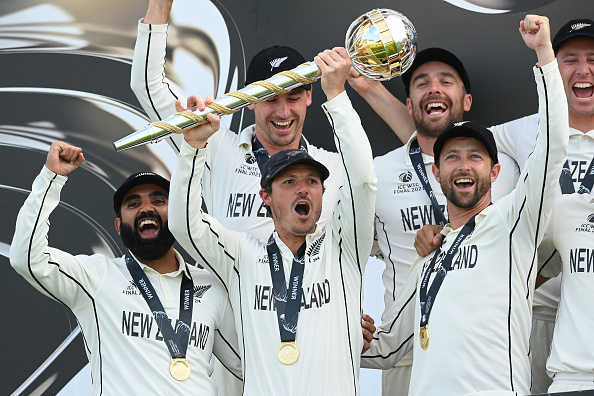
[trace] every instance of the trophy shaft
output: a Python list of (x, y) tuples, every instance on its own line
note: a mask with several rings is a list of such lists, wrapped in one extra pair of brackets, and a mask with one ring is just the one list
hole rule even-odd
[[(376, 80), (388, 80), (402, 74), (411, 66), (416, 54), (416, 30), (409, 20), (403, 15), (395, 11), (387, 9), (375, 9), (359, 17), (352, 23), (347, 32), (345, 46), (352, 61), (353, 67), (366, 77)], [(190, 110), (187, 116), (176, 114), (160, 122), (154, 123), (114, 143), (116, 151), (120, 151), (151, 142), (157, 142), (173, 132), (178, 133), (202, 123), (206, 114), (231, 114), (252, 103), (258, 103), (273, 96), (312, 82), (317, 79), (318, 67), (311, 60), (289, 71), (278, 73), (264, 81), (258, 81), (238, 91), (226, 94), (216, 99), (205, 111)]]
[[(162, 128), (149, 124), (148, 126), (121, 139), (115, 142), (114, 146), (117, 152), (148, 143), (155, 143), (172, 133)], [(261, 85), (253, 83), (238, 91), (243, 94), (257, 98), (259, 100), (264, 100), (277, 94), (273, 91)], [(250, 104), (250, 102), (227, 94), (216, 99), (214, 103), (227, 108), (233, 113)], [(303, 84), (285, 75), (277, 74), (266, 80), (266, 81), (287, 91), (299, 87)], [(187, 129), (196, 126), (196, 122), (186, 117), (174, 114), (161, 122), (172, 125), (182, 129)], [(315, 63), (312, 61), (303, 64), (291, 70), (308, 79), (315, 80), (319, 69)], [(204, 111), (192, 110), (188, 110), (196, 115), (205, 118), (205, 115), (209, 113), (222, 115), (213, 109), (207, 107)]]

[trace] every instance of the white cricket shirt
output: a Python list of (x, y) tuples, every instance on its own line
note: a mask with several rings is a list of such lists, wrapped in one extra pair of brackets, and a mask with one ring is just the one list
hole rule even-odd
[[(252, 142), (255, 132), (253, 125), (246, 128), (238, 134), (221, 125), (221, 129), (208, 140), (206, 166), (203, 178), (203, 199), (209, 214), (216, 218), (224, 227), (237, 231), (246, 232), (260, 239), (267, 239), (274, 228), (272, 220), (267, 214), (259, 195), (260, 187), (260, 171), (252, 149)], [(131, 86), (143, 108), (154, 122), (168, 117), (176, 112), (175, 101), (179, 99), (185, 102), (184, 98), (178, 91), (175, 84), (165, 77), (167, 25), (146, 24), (138, 22), (138, 37), (135, 45), (131, 76)], [(342, 166), (338, 154), (307, 144), (309, 154), (328, 168), (331, 174), (325, 182), (326, 189), (322, 214), (318, 223), (323, 225), (331, 219), (333, 208), (338, 196), (338, 190), (342, 183)], [(180, 144), (183, 139), (175, 139), (176, 144)]]
[[(539, 130), (539, 114), (535, 114), (502, 124), (491, 127), (499, 151), (507, 154), (515, 159), (520, 169), (524, 168), (528, 156), (532, 153)], [(570, 127), (568, 149), (568, 161), (575, 190), (577, 191), (594, 156), (594, 130), (585, 133)], [(554, 321), (559, 300), (561, 279), (557, 278), (550, 280), (536, 290), (534, 297), (534, 306), (539, 308), (534, 314), (536, 319)], [(561, 191), (559, 187), (556, 194), (561, 195)]]
[[(198, 388), (205, 395), (217, 395), (217, 388), (210, 376), (212, 370), (209, 362), (213, 351), (223, 363), (241, 377), (241, 368), (231, 307), (225, 288), (210, 274), (193, 266), (188, 267), (194, 286), (192, 319), (187, 356), (192, 371), (189, 379), (179, 382), (169, 374), (171, 356), (148, 305), (133, 281), (123, 257), (112, 259), (99, 254), (74, 256), (48, 246), (49, 217), (60, 201), (60, 192), (68, 177), (57, 175), (44, 167), (33, 183), (32, 191), (19, 213), (10, 253), (11, 265), (37, 290), (70, 308), (76, 316), (84, 337), (87, 355), (91, 365), (94, 395), (120, 395), (127, 394), (160, 395), (172, 393), (181, 394), (194, 394)], [(174, 273), (162, 274), (139, 262), (141, 267), (151, 282), (168, 316), (174, 325), (179, 313), (181, 279), (185, 270), (182, 257), (176, 252), (180, 268)]]
[[(375, 226), (377, 241), (386, 265), (382, 277), (385, 288), (384, 302), (387, 307), (394, 302), (403, 286), (410, 267), (417, 255), (414, 245), (416, 234), (424, 225), (437, 223), (434, 217), (431, 202), (420, 181), (413, 167), (409, 154), (411, 142), (416, 139), (416, 131), (405, 145), (373, 160), (378, 179)], [(500, 154), (498, 158), (502, 169), (492, 188), (492, 195), (494, 202), (512, 191), (517, 181), (519, 174), (515, 161), (505, 154)], [(430, 185), (442, 210), (447, 218), (446, 200), (432, 172), (433, 156), (422, 154), (423, 161)]]
[(592, 286), (594, 281), (594, 197), (590, 194), (568, 194), (558, 198), (553, 211), (549, 229), (539, 249), (539, 253), (548, 258), (556, 251), (555, 256), (542, 267), (540, 274), (547, 277), (555, 277), (562, 269), (561, 295), (549, 358), (547, 362), (547, 370), (555, 382), (562, 377), (564, 381), (574, 380), (581, 384), (580, 375), (590, 374), (590, 385), (594, 372), (594, 352), (591, 347), (592, 343), (592, 329), (594, 329), (594, 304), (592, 304), (594, 293)]
[[(557, 62), (553, 61), (541, 68), (534, 69), (539, 95), (540, 131), (534, 152), (530, 157), (514, 191), (477, 214), (475, 230), (462, 243), (434, 301), (428, 325), (430, 336), (429, 348), (423, 351), (419, 343), (420, 311), (418, 292), (420, 281), (435, 252), (415, 262), (401, 295), (388, 314), (393, 318), (387, 327), (378, 329), (368, 351), (362, 357), (362, 367), (389, 368), (412, 347), (414, 358), (409, 395), (463, 395), (494, 390), (528, 395), (530, 388), (529, 340), (531, 324), (532, 300), (537, 268), (536, 247), (542, 238), (556, 194), (558, 178), (566, 155), (568, 132), (567, 106)], [(460, 229), (455, 230), (445, 227), (443, 232), (445, 236), (441, 252), (449, 250)], [(440, 254), (436, 267), (444, 257)]]
[[(276, 355), (281, 341), (272, 291), (272, 283), (265, 242), (243, 233), (227, 230), (215, 219), (201, 211), (200, 186), (195, 175), (200, 175), (205, 165), (206, 150), (196, 150), (184, 143), (172, 181), (171, 187), (169, 224), (176, 238), (189, 254), (220, 279), (228, 289), (235, 316), (244, 368), (244, 395), (285, 395), (358, 395), (360, 356), (363, 343), (361, 325), (362, 278), (373, 240), (373, 223), (376, 183), (372, 162), (371, 148), (356, 113), (349, 102), (348, 95), (344, 92), (323, 105), (335, 133), (336, 143), (346, 166), (345, 179), (331, 222), (306, 237), (305, 268), (302, 287), (303, 293), (296, 333), (296, 342), (300, 352), (299, 361), (289, 366), (282, 364)], [(293, 255), (274, 233), (282, 255), (285, 277), (290, 273)]]

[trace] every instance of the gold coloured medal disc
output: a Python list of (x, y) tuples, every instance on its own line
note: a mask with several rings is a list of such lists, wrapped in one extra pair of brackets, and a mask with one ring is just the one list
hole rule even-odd
[(173, 378), (178, 381), (183, 381), (188, 379), (190, 375), (191, 370), (187, 360), (187, 358), (172, 358), (170, 366), (170, 373)]
[(295, 343), (287, 342), (283, 343), (281, 342), (278, 352), (278, 357), (281, 362), (286, 365), (290, 365), (295, 363), (298, 359), (300, 354), (298, 349)]
[(427, 349), (429, 344), (430, 338), (428, 328), (427, 326), (424, 326), (420, 328), (420, 342), (422, 349)]

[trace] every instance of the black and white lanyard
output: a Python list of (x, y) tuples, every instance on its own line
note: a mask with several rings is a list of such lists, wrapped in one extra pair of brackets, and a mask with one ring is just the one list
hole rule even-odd
[(444, 227), (448, 222), (438, 203), (434, 193), (429, 183), (429, 180), (425, 171), (425, 166), (423, 161), (420, 147), (416, 139), (411, 142), (410, 146), (409, 155), (414, 168), (423, 187), (431, 202), (436, 223)]
[(154, 318), (163, 336), (163, 338), (172, 358), (185, 358), (188, 345), (193, 306), (193, 280), (185, 273), (189, 274), (186, 263), (186, 271), (182, 271), (182, 279), (180, 289), (180, 295), (179, 318), (174, 331), (170, 321), (150, 281), (140, 266), (132, 256), (128, 250), (125, 256), (126, 265), (134, 281), (152, 312)]
[(296, 338), (296, 331), (301, 301), (302, 289), (302, 284), (305, 262), (304, 254), (305, 256), (306, 242), (299, 248), (294, 256), (291, 269), (288, 286), (286, 285), (283, 262), (280, 250), (272, 234), (267, 243), (267, 249), (269, 264), (273, 286), (279, 330), (282, 342), (294, 342)]
[(436, 259), (440, 254), (441, 248), (441, 244), (435, 253), (423, 276), (419, 291), (421, 315), (420, 326), (423, 327), (427, 325), (432, 308), (434, 306), (436, 297), (445, 277), (451, 266), (452, 261), (463, 241), (475, 228), (475, 216), (473, 216), (463, 227), (447, 252), (439, 268), (437, 269), (436, 274), (431, 286), (428, 291), (428, 284), (436, 263)]

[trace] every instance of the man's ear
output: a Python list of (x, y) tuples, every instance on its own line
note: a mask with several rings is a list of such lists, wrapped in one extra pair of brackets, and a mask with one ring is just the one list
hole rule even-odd
[(116, 217), (115, 222), (115, 226), (116, 230), (118, 233), (118, 235), (120, 235), (121, 219), (118, 217)]
[(496, 178), (497, 179), (500, 172), (501, 167), (502, 166), (498, 163), (494, 165), (491, 171), (491, 183), (495, 182)]
[(466, 112), (470, 111), (472, 103), (472, 96), (469, 94), (465, 94), (464, 99), (464, 111)]
[(259, 194), (262, 200), (266, 206), (271, 206), (271, 196), (263, 187), (259, 192)]
[(432, 171), (437, 182), (439, 183), (440, 181), (440, 174), (439, 169), (434, 163), (432, 166)]
[(312, 96), (313, 86), (311, 86), (311, 89), (306, 91), (307, 97), (307, 106), (311, 105), (312, 103)]
[(406, 99), (406, 104), (408, 111), (409, 115), (413, 116), (411, 115), (413, 115), (412, 109), (412, 105), (411, 102), (409, 98)]

